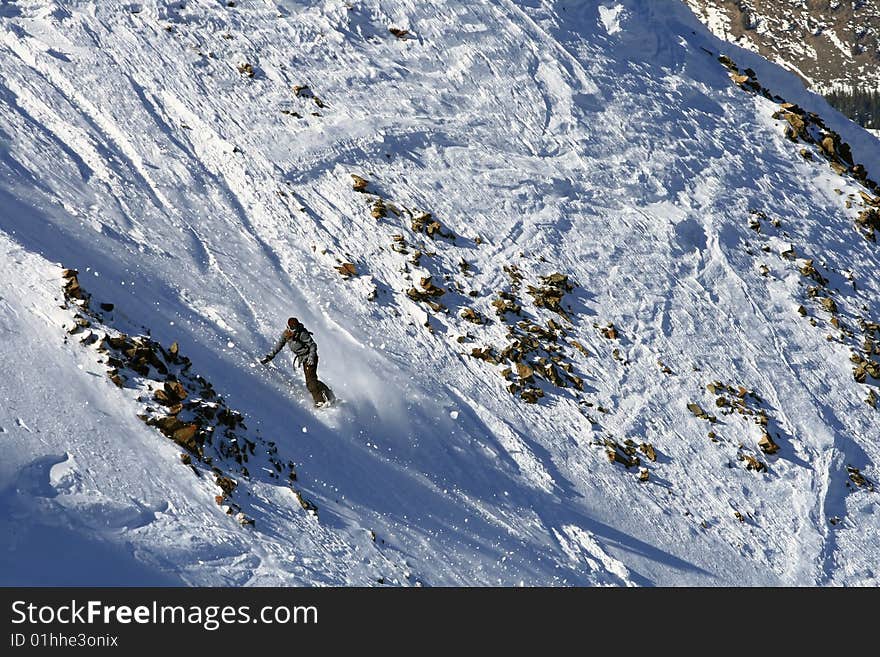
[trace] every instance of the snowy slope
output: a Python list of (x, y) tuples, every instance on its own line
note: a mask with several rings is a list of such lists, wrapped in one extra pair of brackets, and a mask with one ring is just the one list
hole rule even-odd
[[(857, 319), (880, 320), (877, 247), (854, 230), (863, 188), (785, 138), (776, 103), (734, 86), (715, 55), (724, 51), (774, 92), (823, 116), (876, 178), (880, 165), (875, 139), (807, 93), (792, 75), (714, 39), (682, 4), (658, 0), (611, 2), (244, 2), (14, 2), (0, 9), (0, 224), (5, 278), (0, 406), (4, 458), (0, 483), (9, 539), (0, 572), (3, 582), (68, 582), (52, 546), (66, 541), (81, 560), (77, 581), (219, 584), (598, 584), (602, 585), (877, 584), (880, 529), (877, 493), (878, 411), (863, 401), (878, 381), (854, 382), (850, 354), (865, 338)], [(132, 391), (114, 387), (89, 350), (64, 338), (60, 266), (78, 268), (84, 289), (112, 304), (128, 332), (145, 330), (165, 345), (177, 340), (195, 368), (297, 467), (301, 487), (320, 509), (318, 521), (297, 506), (289, 487), (256, 477), (241, 482), (260, 512), (253, 527), (240, 527), (214, 504), (215, 489), (180, 463), (177, 446), (135, 418), (141, 407)], [(532, 405), (506, 391), (518, 372), (471, 356), (473, 348), (504, 347), (510, 323), (560, 324), (558, 347), (585, 391), (539, 382), (545, 396)], [(336, 408), (315, 413), (286, 353), (267, 371), (253, 361), (273, 343), (289, 314), (297, 314), (319, 341), (320, 375), (344, 401)], [(572, 321), (534, 303), (526, 288), (556, 271), (575, 284), (562, 301)], [(657, 456), (629, 469), (608, 460), (605, 440), (651, 444)], [(751, 415), (725, 414), (705, 386), (717, 380), (746, 390)], [(445, 313), (407, 296), (427, 276), (444, 290)], [(429, 212), (456, 236), (431, 239), (411, 226), (419, 212)], [(829, 281), (819, 296), (808, 297), (804, 257)], [(499, 289), (518, 299), (523, 317), (495, 314)], [(780, 450), (768, 456), (760, 448), (759, 410)], [(719, 416), (715, 424), (693, 417), (688, 402)], [(370, 214), (377, 197), (395, 207), (377, 220)], [(459, 316), (469, 307), (491, 322), (477, 326)], [(351, 173), (370, 181), (365, 194), (352, 189)], [(819, 300), (834, 298), (837, 327)], [(358, 274), (346, 280), (335, 267), (353, 263)], [(792, 243), (800, 260), (780, 257)], [(767, 467), (748, 471), (746, 455)], [(848, 465), (868, 479), (858, 486)]]

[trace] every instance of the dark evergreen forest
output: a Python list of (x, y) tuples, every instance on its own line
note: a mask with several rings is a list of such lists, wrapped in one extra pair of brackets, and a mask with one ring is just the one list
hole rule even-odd
[(880, 91), (856, 90), (854, 91), (835, 91), (826, 95), (826, 99), (836, 108), (848, 117), (867, 128), (880, 129)]

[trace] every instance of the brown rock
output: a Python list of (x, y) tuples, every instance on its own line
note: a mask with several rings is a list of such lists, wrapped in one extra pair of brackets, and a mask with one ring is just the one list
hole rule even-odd
[(354, 264), (349, 262), (345, 262), (340, 265), (335, 267), (336, 271), (337, 271), (346, 279), (357, 275), (357, 269)]
[(308, 512), (317, 513), (318, 507), (312, 502), (306, 498), (297, 490), (293, 489), (293, 493), (302, 508)]
[(371, 214), (373, 218), (378, 220), (387, 216), (387, 207), (384, 201), (380, 198), (373, 203), (371, 210)]
[(461, 317), (467, 321), (475, 324), (480, 325), (484, 323), (484, 318), (479, 313), (474, 310), (470, 308), (466, 308), (461, 312)]
[(517, 374), (521, 380), (529, 380), (533, 377), (534, 371), (532, 367), (527, 364), (520, 362), (516, 363)]
[(229, 477), (221, 475), (215, 475), (215, 483), (223, 492), (224, 496), (230, 496), (237, 486), (237, 482)]
[(425, 294), (436, 297), (445, 294), (445, 290), (436, 286), (432, 282), (432, 276), (428, 276), (420, 279), (420, 285), (424, 291)]
[(351, 174), (353, 181), (353, 190), (360, 192), (364, 192), (366, 189), (369, 183), (367, 180), (355, 174)]
[(195, 424), (186, 424), (172, 433), (173, 440), (183, 447), (191, 451), (197, 451), (198, 445), (194, 439), (199, 427)]
[(779, 450), (779, 446), (774, 442), (768, 433), (764, 432), (761, 438), (758, 443), (759, 447), (766, 454), (774, 454)]

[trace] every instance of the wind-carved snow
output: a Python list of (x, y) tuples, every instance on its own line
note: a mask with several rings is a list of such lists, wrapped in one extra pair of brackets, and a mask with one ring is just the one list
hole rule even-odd
[[(0, 353), (9, 374), (0, 381), (0, 523), (11, 548), (0, 557), (0, 581), (26, 583), (563, 585), (875, 584), (880, 528), (876, 495), (857, 480), (877, 481), (876, 410), (864, 402), (872, 383), (856, 384), (851, 359), (859, 319), (880, 318), (877, 248), (854, 231), (864, 187), (832, 172), (816, 146), (787, 140), (777, 103), (734, 86), (716, 56), (723, 52), (788, 101), (820, 114), (877, 177), (877, 139), (841, 119), (790, 74), (711, 36), (682, 5), (661, 0), (561, 4), (505, 1), (410, 3), (365, 1), (353, 3), (142, 3), (68, 3), (57, 16), (36, 2), (0, 19), (0, 152)], [(115, 387), (90, 352), (64, 331), (60, 267), (75, 267), (96, 301), (113, 303), (117, 325), (179, 347), (248, 423), (296, 464), (301, 487), (320, 509), (317, 520), (300, 507), (289, 488), (253, 478), (256, 525), (242, 528), (215, 503), (216, 488), (182, 464), (175, 444), (136, 418), (140, 403)], [(532, 405), (519, 396), (516, 362), (492, 363), (471, 355), (483, 347), (502, 348), (513, 330), (547, 333), (550, 319), (560, 327), (545, 363), (579, 377), (584, 390), (537, 381), (545, 395)], [(319, 373), (342, 402), (317, 412), (287, 351), (266, 368), (255, 361), (273, 345), (290, 314), (300, 318), (319, 343)], [(765, 455), (755, 417), (730, 413), (706, 387), (717, 381), (759, 397), (780, 450)], [(556, 272), (569, 278), (560, 313), (536, 305), (528, 290)], [(824, 278), (839, 312), (833, 317), (808, 290), (807, 258)], [(427, 212), (455, 237), (428, 236), (412, 225)], [(417, 294), (429, 274), (445, 307), (435, 311)], [(514, 296), (522, 314), (497, 312), (500, 291)], [(77, 568), (60, 569), (56, 545), (65, 545)], [(511, 292), (511, 264), (524, 276), (519, 293)], [(369, 181), (365, 191), (353, 190), (351, 173)], [(694, 402), (717, 422), (694, 416)], [(390, 207), (373, 215), (379, 197)]]

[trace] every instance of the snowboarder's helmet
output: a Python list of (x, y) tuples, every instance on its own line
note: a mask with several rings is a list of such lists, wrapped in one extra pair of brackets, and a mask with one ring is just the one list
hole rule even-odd
[(295, 317), (291, 317), (287, 319), (287, 324), (290, 329), (293, 329), (300, 325), (300, 324), (299, 320)]

